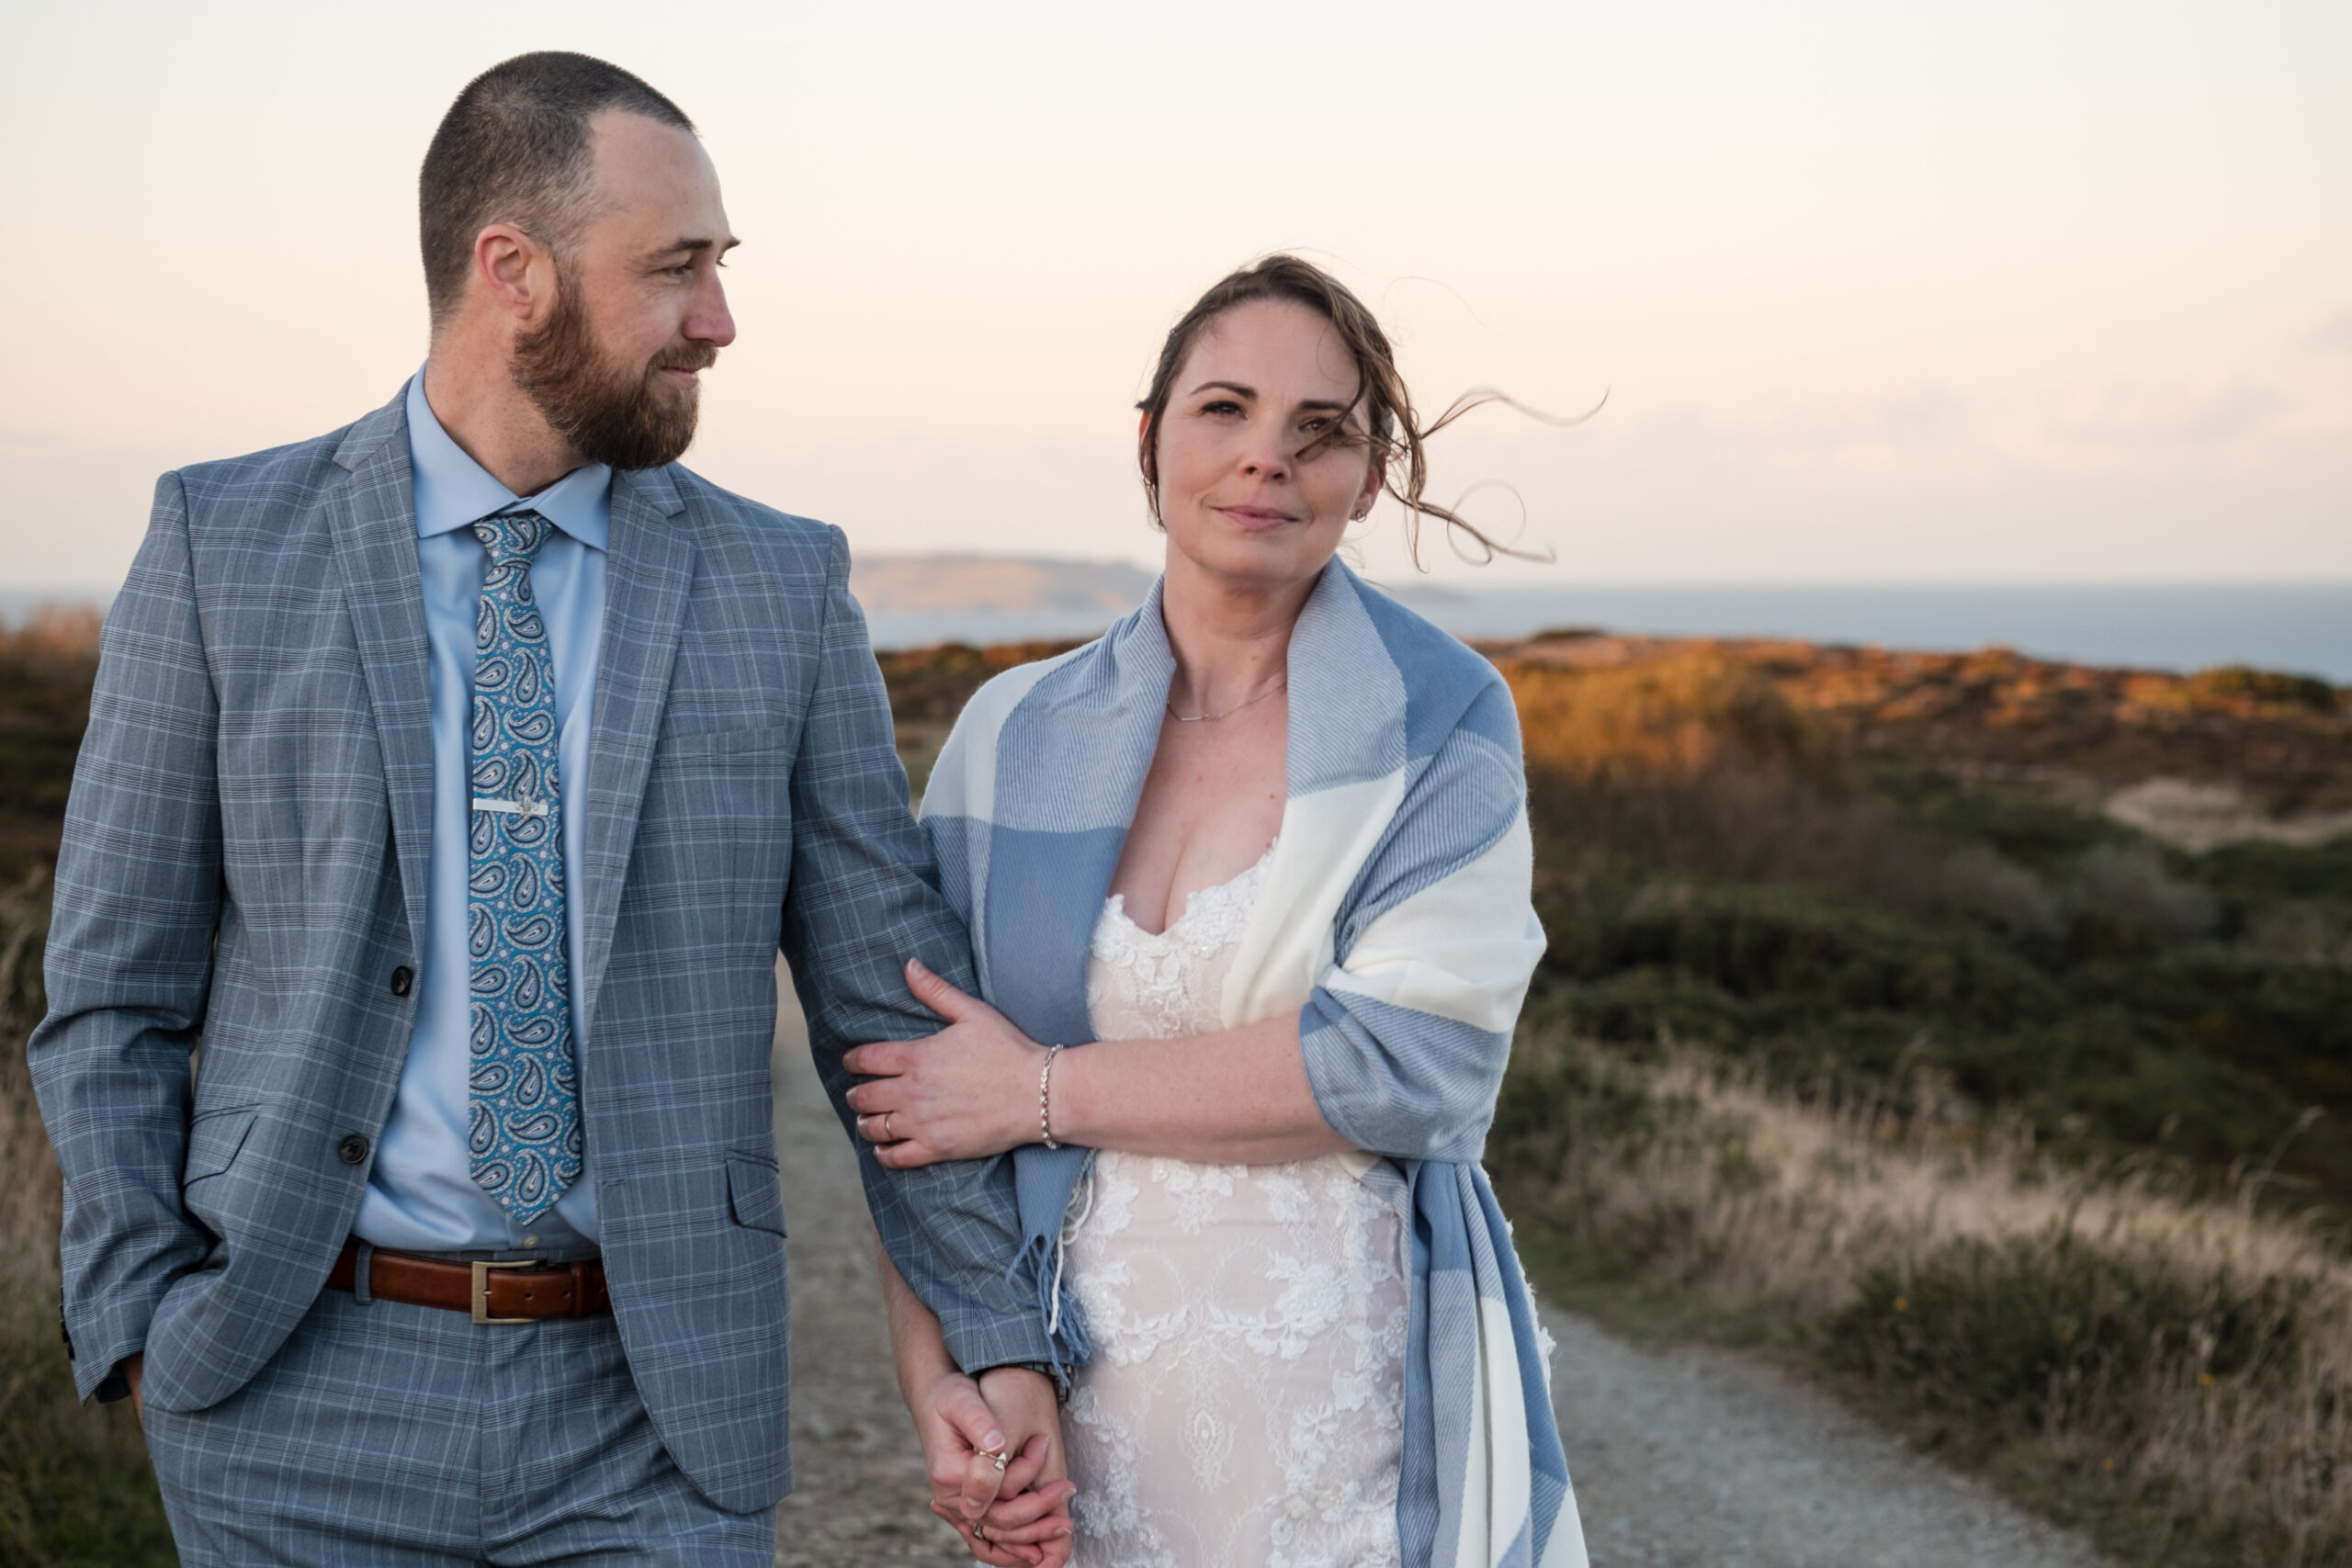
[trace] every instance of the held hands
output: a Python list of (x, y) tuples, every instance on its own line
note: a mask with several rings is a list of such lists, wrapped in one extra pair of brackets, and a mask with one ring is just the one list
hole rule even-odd
[(911, 960), (905, 968), (911, 994), (949, 1023), (928, 1039), (869, 1043), (848, 1052), (844, 1062), (850, 1072), (873, 1079), (848, 1090), (859, 1135), (876, 1145), (876, 1157), (888, 1168), (906, 1168), (942, 1161), (989, 1156), (1038, 1140), (1037, 1088), (1046, 1053), (989, 1004), (958, 989)]
[(1072, 1549), (1068, 1505), (1076, 1489), (1068, 1480), (1052, 1382), (1040, 1373), (1010, 1366), (986, 1371), (978, 1382), (958, 1373), (940, 1377), (917, 1402), (917, 1421), (932, 1483), (932, 1510), (956, 1529), (974, 1557), (997, 1568), (1065, 1568)]

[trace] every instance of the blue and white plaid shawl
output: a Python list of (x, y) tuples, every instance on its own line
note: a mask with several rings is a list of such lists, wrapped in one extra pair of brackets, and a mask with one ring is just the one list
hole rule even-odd
[[(1329, 1125), (1362, 1149), (1360, 1174), (1410, 1203), (1413, 1263), (1399, 1524), (1406, 1562), (1419, 1568), (1580, 1567), (1587, 1560), (1547, 1386), (1547, 1355), (1503, 1217), (1478, 1162), (1524, 991), (1544, 943), (1530, 901), (1532, 858), (1516, 716), (1508, 690), (1490, 664), (1333, 563), (1312, 591), (1289, 646), (1288, 793), (1278, 843), (1227, 984), (1222, 1010), (1227, 1026), (1296, 1012), (1309, 1081)], [(942, 752), (922, 809), (949, 899), (970, 926), (983, 994), (1035, 1039), (1075, 1044), (1092, 1040), (1084, 985), (1089, 944), (1154, 753), (1173, 666), (1157, 585), (1147, 603), (1091, 645), (999, 676), (973, 697)], [(1055, 1266), (1060, 1229), (1091, 1152), (1031, 1145), (1015, 1154), (1023, 1253), (1058, 1353), (1072, 1364), (1088, 1359), (1086, 1327)]]

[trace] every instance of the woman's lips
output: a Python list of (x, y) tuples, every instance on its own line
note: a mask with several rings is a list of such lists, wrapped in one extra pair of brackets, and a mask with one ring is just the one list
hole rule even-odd
[(1257, 531), (1270, 530), (1296, 521), (1291, 514), (1267, 509), (1245, 506), (1218, 508), (1222, 514), (1243, 528)]

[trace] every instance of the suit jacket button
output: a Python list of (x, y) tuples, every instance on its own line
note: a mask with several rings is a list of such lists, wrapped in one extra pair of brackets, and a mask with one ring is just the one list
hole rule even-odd
[(390, 991), (396, 997), (405, 997), (410, 993), (413, 981), (413, 971), (406, 966), (395, 967), (390, 977)]
[(368, 1138), (355, 1133), (346, 1134), (341, 1139), (337, 1146), (338, 1156), (345, 1166), (356, 1167), (367, 1159), (370, 1146)]

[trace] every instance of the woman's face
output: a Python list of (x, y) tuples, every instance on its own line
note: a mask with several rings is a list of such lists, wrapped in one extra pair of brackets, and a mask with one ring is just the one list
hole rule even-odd
[(1345, 416), (1349, 429), (1363, 430), (1362, 411), (1350, 412), (1360, 381), (1354, 360), (1330, 322), (1306, 307), (1286, 301), (1252, 300), (1213, 318), (1198, 336), (1176, 376), (1159, 429), (1144, 426), (1141, 438), (1155, 442), (1160, 511), (1172, 553), (1215, 577), (1271, 586), (1313, 579), (1335, 553), (1351, 516), (1369, 506), (1380, 489), (1381, 467), (1363, 445), (1329, 444), (1303, 458), (1301, 453)]

